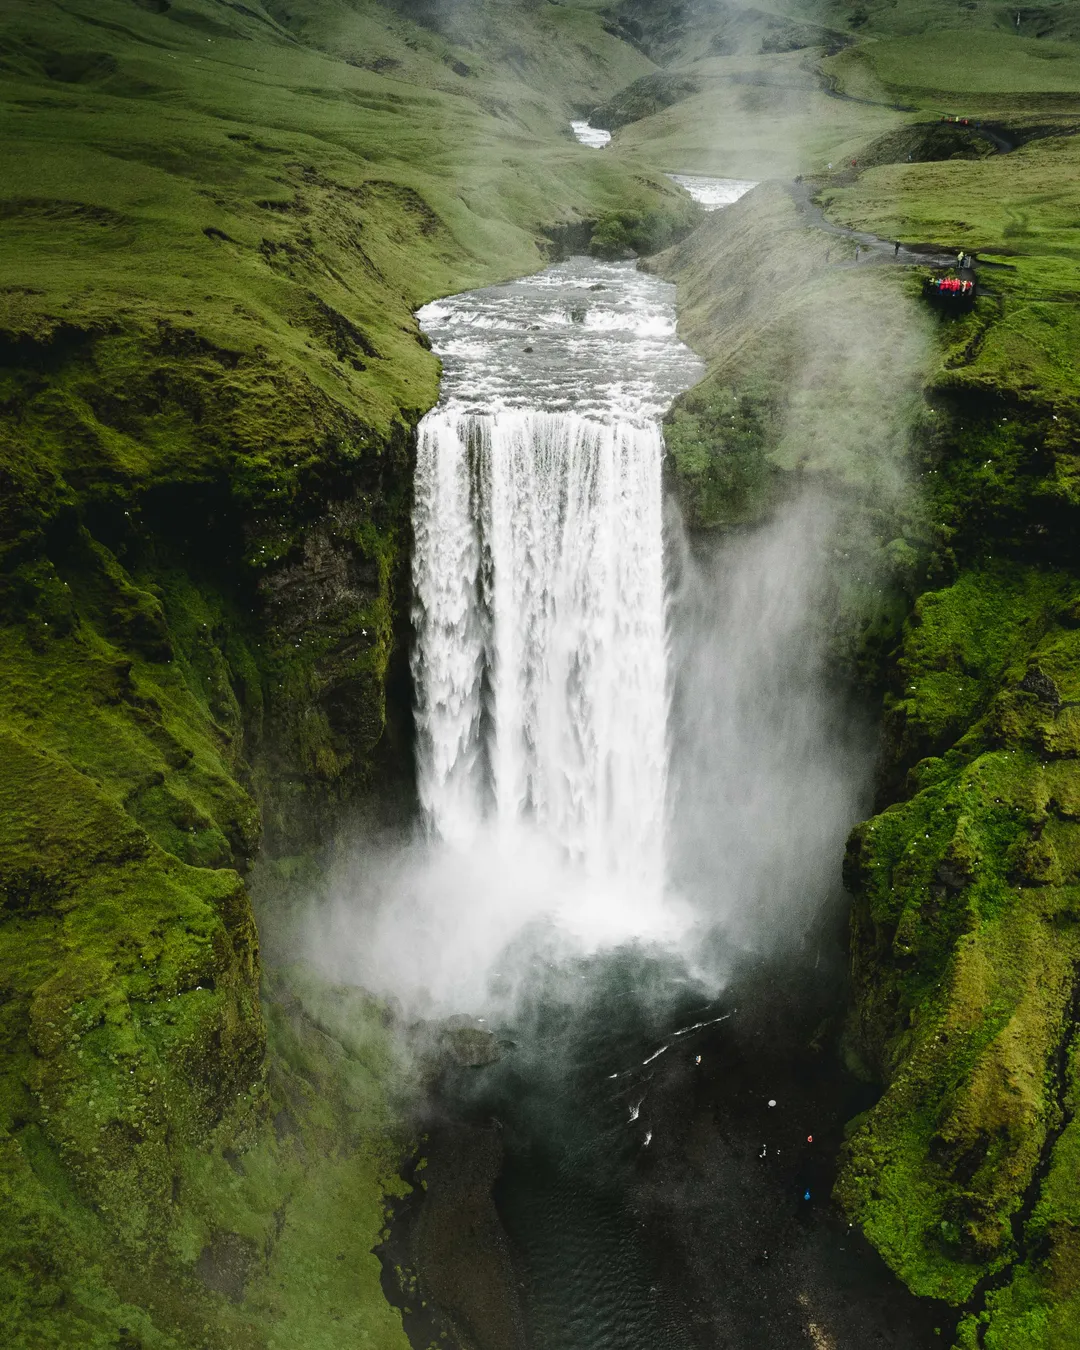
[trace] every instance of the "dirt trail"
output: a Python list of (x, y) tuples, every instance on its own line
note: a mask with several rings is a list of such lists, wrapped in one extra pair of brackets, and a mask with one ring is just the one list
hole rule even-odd
[(871, 264), (915, 265), (939, 267), (956, 266), (957, 253), (932, 244), (901, 246), (897, 252), (896, 242), (883, 239), (871, 233), (836, 224), (827, 218), (822, 208), (812, 200), (813, 186), (807, 181), (796, 181), (785, 185), (802, 223), (834, 236), (852, 240), (858, 247), (860, 254), (859, 262)]

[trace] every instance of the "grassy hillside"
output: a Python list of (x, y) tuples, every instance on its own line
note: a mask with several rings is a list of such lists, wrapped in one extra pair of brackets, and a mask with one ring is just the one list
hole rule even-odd
[(824, 59), (823, 67), (846, 93), (859, 97), (902, 99), (907, 104), (963, 113), (1032, 109), (1075, 112), (1080, 85), (1080, 51), (1075, 42), (1021, 37), (998, 30), (966, 30), (958, 26), (865, 43)]
[(725, 0), (693, 0), (677, 6), (625, 0), (613, 10), (618, 32), (661, 66), (674, 98), (649, 100), (647, 80), (636, 99), (633, 86), (599, 111), (599, 125), (610, 107), (619, 148), (663, 169), (757, 178), (786, 177), (850, 161), (872, 137), (903, 126), (913, 110), (960, 114), (1042, 112), (1075, 113), (1080, 76), (1077, 58), (1080, 18), (1068, 2), (1014, 9), (986, 0), (956, 5), (930, 0), (899, 5), (866, 0), (772, 0), (754, 5)]

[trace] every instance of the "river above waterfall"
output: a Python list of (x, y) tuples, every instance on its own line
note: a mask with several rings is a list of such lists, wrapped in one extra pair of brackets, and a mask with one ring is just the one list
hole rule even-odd
[(719, 178), (690, 174), (672, 173), (665, 175), (690, 194), (689, 195), (708, 212), (719, 210), (734, 203), (758, 184), (756, 180)]
[(574, 413), (583, 417), (658, 420), (677, 394), (700, 379), (705, 366), (676, 336), (675, 288), (627, 262), (606, 262), (580, 257), (555, 265), (533, 276), (434, 302), (419, 311), (418, 319), (444, 364), (440, 408), (455, 406), (473, 413), (492, 413), (505, 408)]
[(605, 129), (592, 127), (588, 120), (578, 120), (571, 123), (572, 130), (578, 142), (592, 149), (603, 149), (612, 141), (612, 133)]

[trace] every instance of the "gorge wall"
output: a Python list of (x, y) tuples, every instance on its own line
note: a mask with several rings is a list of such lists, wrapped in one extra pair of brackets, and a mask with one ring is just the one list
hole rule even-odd
[[(913, 1291), (967, 1308), (959, 1345), (1071, 1346), (1076, 1320), (1078, 1201), (1076, 1182), (1077, 815), (1072, 804), (1080, 776), (1072, 719), (1078, 654), (1075, 467), (1080, 450), (1077, 387), (1041, 340), (1046, 305), (1056, 302), (1056, 271), (1020, 260), (979, 269), (980, 300), (971, 314), (935, 317), (922, 305), (920, 273), (889, 266), (891, 247), (855, 266), (854, 245), (803, 210), (799, 193), (770, 185), (708, 220), (691, 239), (651, 263), (683, 285), (682, 329), (713, 358), (709, 377), (675, 406), (667, 430), (673, 486), (699, 530), (725, 530), (762, 519), (794, 493), (823, 493), (837, 505), (833, 587), (821, 600), (821, 621), (833, 629), (835, 661), (884, 713), (876, 814), (854, 831), (844, 877), (854, 899), (851, 933), (852, 1010), (843, 1046), (850, 1068), (881, 1086), (878, 1103), (849, 1125), (835, 1197)], [(808, 365), (836, 405), (827, 436), (816, 440), (806, 419)], [(833, 195), (853, 200), (845, 219), (861, 224), (857, 186)], [(847, 383), (852, 366), (860, 369), (855, 399)]]
[[(591, 164), (563, 130), (577, 100), (598, 100), (649, 67), (585, 12), (540, 5), (528, 30), (504, 7), (463, 6), (452, 42), (377, 5), (179, 5), (112, 3), (10, 7), (3, 16), (5, 265), (0, 301), (0, 666), (4, 683), (1, 851), (0, 1336), (10, 1346), (180, 1347), (406, 1343), (374, 1254), (405, 1142), (395, 1095), (409, 1080), (392, 1049), (383, 1008), (298, 970), (262, 969), (249, 885), (257, 856), (268, 909), (358, 810), (388, 811), (412, 794), (406, 651), (414, 427), (436, 397), (438, 366), (412, 315), (431, 296), (540, 266), (546, 226), (598, 218), (616, 205), (685, 220), (688, 206), (661, 177)], [(514, 89), (501, 83), (511, 28), (517, 52)], [(518, 158), (531, 146), (540, 154), (524, 183)]]

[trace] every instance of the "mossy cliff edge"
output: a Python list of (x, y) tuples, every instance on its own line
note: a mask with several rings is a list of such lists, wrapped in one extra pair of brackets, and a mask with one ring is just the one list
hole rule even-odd
[(5, 691), (0, 716), (0, 1341), (12, 1347), (404, 1346), (400, 1317), (383, 1299), (374, 1247), (383, 1226), (383, 1193), (399, 1191), (401, 1065), (395, 1062), (383, 1012), (355, 994), (322, 989), (300, 971), (263, 973), (247, 878), (257, 854), (279, 864), (319, 846), (361, 802), (408, 788), (408, 745), (393, 740), (392, 686), (408, 604), (409, 511), (414, 426), (436, 397), (438, 369), (412, 314), (427, 298), (540, 267), (548, 228), (585, 228), (614, 209), (685, 226), (689, 205), (669, 182), (576, 147), (567, 130), (573, 107), (602, 99), (650, 68), (586, 7), (472, 2), (445, 15), (367, 2), (229, 5), (214, 0), (78, 0), (70, 5), (9, 4), (0, 29), (4, 114), (0, 315), (0, 671)]
[[(853, 900), (851, 940), (853, 1010), (844, 1045), (851, 1069), (880, 1085), (880, 1100), (849, 1126), (835, 1198), (912, 1290), (961, 1309), (958, 1344), (997, 1350), (1080, 1345), (1080, 569), (1074, 544), (1080, 524), (1080, 386), (1075, 298), (1067, 288), (1062, 254), (1076, 247), (1053, 224), (1073, 193), (1077, 145), (1071, 124), (1048, 130), (1009, 156), (971, 163), (890, 165), (792, 186), (763, 185), (653, 264), (672, 279), (699, 281), (682, 292), (682, 330), (712, 357), (708, 379), (674, 408), (667, 429), (674, 487), (699, 531), (755, 522), (794, 492), (810, 491), (832, 502), (836, 524), (835, 584), (821, 617), (836, 626), (838, 656), (885, 717), (878, 813), (852, 833), (844, 872)], [(922, 266), (893, 266), (894, 248), (858, 243), (834, 226), (866, 227), (869, 202), (884, 238), (938, 249), (985, 249), (978, 301), (969, 313), (936, 312), (922, 299)], [(1009, 182), (1022, 194), (1038, 178), (1043, 195), (1040, 237), (1009, 234)], [(1010, 125), (1020, 143), (1028, 122), (1015, 112)], [(960, 232), (948, 224), (959, 205), (966, 219)]]

